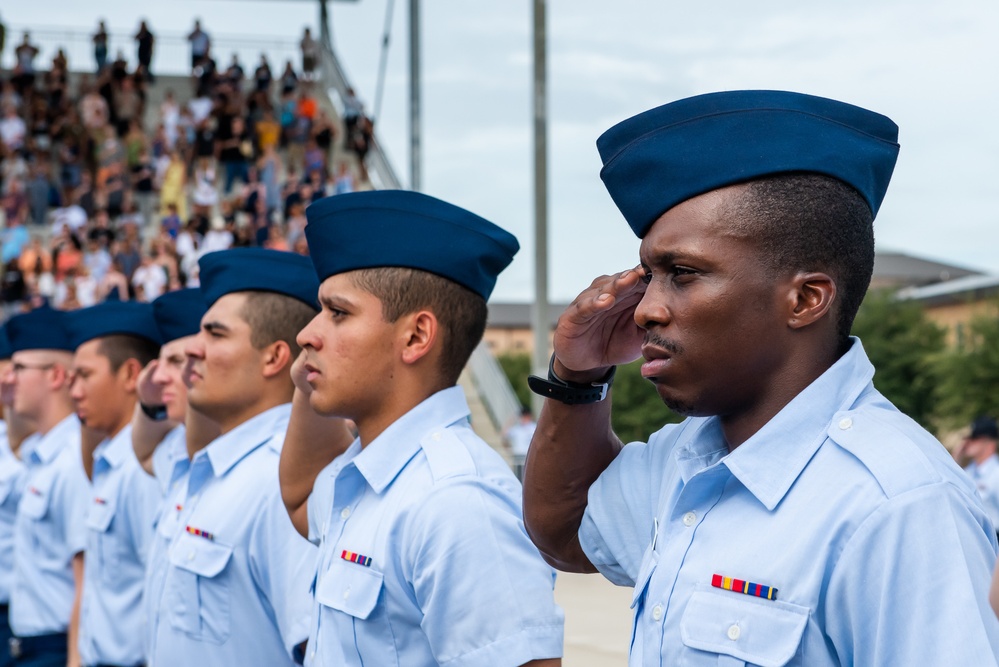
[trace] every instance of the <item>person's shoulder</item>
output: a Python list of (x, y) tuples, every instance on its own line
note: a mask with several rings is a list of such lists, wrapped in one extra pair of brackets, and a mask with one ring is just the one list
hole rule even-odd
[(965, 494), (974, 495), (974, 488), (941, 443), (920, 425), (883, 399), (864, 404), (854, 409), (837, 413), (830, 424), (827, 433), (828, 438), (842, 450), (859, 461), (878, 486), (886, 499), (891, 499), (910, 491), (940, 483), (952, 485)]

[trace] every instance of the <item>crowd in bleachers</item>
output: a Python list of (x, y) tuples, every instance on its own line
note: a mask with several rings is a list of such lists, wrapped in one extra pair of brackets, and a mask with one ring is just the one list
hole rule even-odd
[[(121, 51), (109, 58), (107, 31), (102, 21), (93, 36), (94, 62), (71, 67), (62, 48), (44, 70), (37, 62), (39, 51), (26, 32), (14, 47), (15, 66), (0, 79), (0, 190), (2, 210), (0, 299), (6, 315), (45, 301), (64, 309), (88, 306), (105, 298), (115, 287), (120, 295), (148, 301), (167, 290), (197, 285), (197, 260), (203, 253), (235, 246), (261, 246), (307, 254), (304, 207), (318, 198), (368, 187), (362, 160), (372, 140), (372, 126), (352, 92), (345, 98), (342, 127), (321, 105), (314, 92), (319, 47), (307, 29), (301, 41), (302, 61), (298, 71), (290, 60), (275, 78), (265, 53), (250, 75), (235, 55), (224, 68), (215, 60), (210, 37), (197, 22), (188, 39), (192, 47), (190, 84), (152, 96), (152, 86), (165, 86), (150, 69), (156, 38), (144, 21), (135, 36), (137, 55), (131, 64)], [(163, 99), (152, 109), (151, 97)]]

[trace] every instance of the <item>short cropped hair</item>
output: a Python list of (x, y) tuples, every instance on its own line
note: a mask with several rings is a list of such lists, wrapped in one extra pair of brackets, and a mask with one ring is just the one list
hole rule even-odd
[(250, 341), (254, 348), (260, 350), (278, 341), (284, 341), (290, 347), (292, 359), (296, 358), (301, 350), (296, 340), (298, 334), (315, 316), (316, 310), (299, 300), (289, 296), (270, 292), (251, 291), (246, 293), (246, 299), (240, 314), (242, 318), (251, 328)]
[(101, 337), (98, 352), (108, 359), (110, 367), (112, 373), (116, 373), (128, 359), (136, 359), (144, 368), (151, 360), (158, 358), (160, 345), (146, 338), (124, 334), (117, 334)]
[(404, 315), (425, 309), (435, 314), (441, 326), (441, 362), (439, 370), (443, 379), (449, 386), (456, 383), (463, 368), (484, 334), (488, 313), (486, 299), (453, 281), (423, 270), (395, 267), (359, 269), (350, 274), (355, 285), (381, 300), (383, 318), (388, 322), (394, 322)]
[(795, 172), (775, 175), (749, 181), (744, 195), (732, 212), (735, 232), (753, 241), (760, 247), (762, 261), (774, 277), (800, 271), (828, 273), (836, 283), (838, 303), (834, 303), (838, 344), (845, 349), (854, 319), (871, 281), (874, 263), (873, 215), (867, 203), (855, 189), (838, 179), (814, 173)]

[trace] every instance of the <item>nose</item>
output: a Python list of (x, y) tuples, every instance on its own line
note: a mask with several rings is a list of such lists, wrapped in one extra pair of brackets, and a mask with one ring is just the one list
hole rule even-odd
[(657, 326), (664, 326), (672, 320), (669, 308), (662, 290), (656, 287), (653, 280), (647, 288), (635, 310), (634, 319), (637, 325), (644, 330)]
[(296, 337), (296, 342), (302, 349), (311, 348), (317, 350), (322, 348), (321, 338), (317, 335), (317, 321), (322, 315), (321, 311), (300, 331)]
[(200, 359), (204, 358), (204, 342), (203, 338), (206, 334), (202, 329), (186, 343), (184, 350), (185, 355), (189, 358)]

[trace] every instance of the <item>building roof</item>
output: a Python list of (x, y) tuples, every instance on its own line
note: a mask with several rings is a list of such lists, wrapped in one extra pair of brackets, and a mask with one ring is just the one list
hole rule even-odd
[[(533, 304), (527, 303), (497, 303), (489, 302), (488, 307), (488, 313), (487, 328), (518, 329), (531, 327), (531, 311)], [(548, 306), (548, 318), (551, 329), (555, 326), (559, 317), (569, 304), (563, 303), (553, 303)]]
[(905, 287), (926, 285), (948, 281), (966, 276), (981, 275), (980, 271), (952, 265), (924, 258), (914, 257), (901, 252), (880, 251), (876, 253), (872, 283), (877, 286), (890, 286)]

